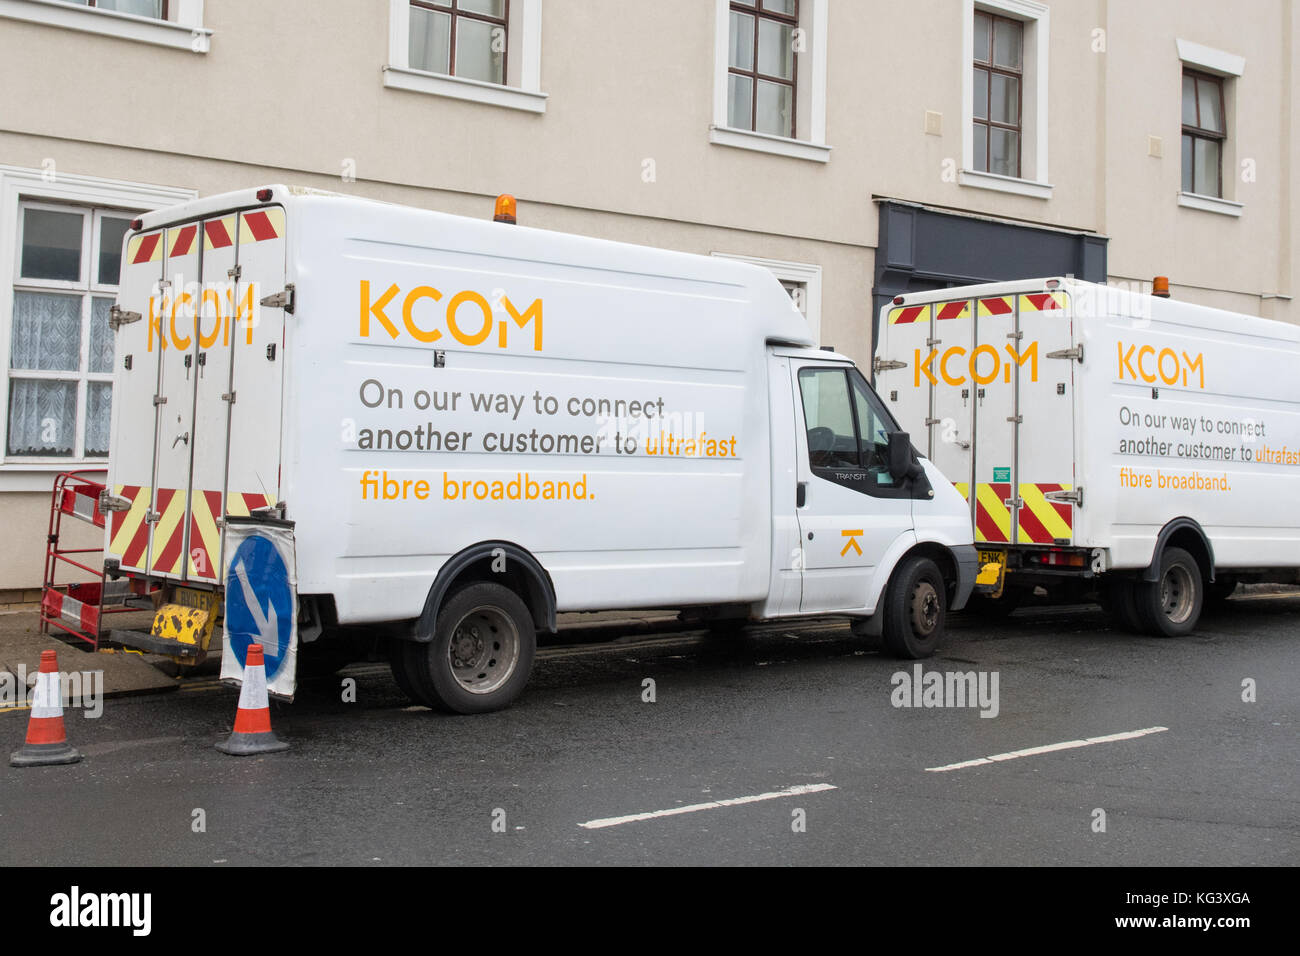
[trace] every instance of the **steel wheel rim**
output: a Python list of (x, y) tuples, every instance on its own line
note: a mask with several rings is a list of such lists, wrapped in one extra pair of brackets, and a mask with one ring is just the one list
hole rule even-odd
[(1194, 596), (1194, 584), (1191, 578), (1191, 574), (1187, 568), (1179, 564), (1169, 568), (1162, 578), (1160, 586), (1161, 611), (1172, 624), (1184, 624), (1191, 616)]
[(453, 675), (460, 686), (472, 694), (489, 694), (501, 688), (512, 676), (520, 659), (521, 642), (517, 628), (510, 616), (498, 608), (490, 606), (479, 606), (466, 613), (453, 629), (448, 650), (448, 660)]
[(911, 622), (914, 633), (923, 636), (931, 635), (938, 625), (940, 609), (938, 593), (931, 582), (923, 581), (918, 584), (914, 590), (911, 605)]

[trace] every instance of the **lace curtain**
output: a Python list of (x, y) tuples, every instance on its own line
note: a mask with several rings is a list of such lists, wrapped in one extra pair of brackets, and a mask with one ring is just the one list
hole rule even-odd
[[(10, 367), (17, 371), (28, 370), (80, 372), (83, 296), (18, 290), (14, 297)], [(10, 376), (6, 454), (17, 456), (48, 456), (71, 457), (75, 452), (77, 421), (77, 382), (40, 380)], [(111, 383), (89, 382), (87, 388), (84, 433), (84, 453), (86, 457), (105, 457), (108, 452), (111, 403)], [(97, 297), (92, 300), (89, 358), (89, 372), (106, 373), (112, 372), (113, 342), (107, 323), (112, 298)]]

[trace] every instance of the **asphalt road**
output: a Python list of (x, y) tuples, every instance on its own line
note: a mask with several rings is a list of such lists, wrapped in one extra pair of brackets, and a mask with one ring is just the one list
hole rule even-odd
[[(356, 703), (343, 702), (340, 677), (306, 686), (292, 705), (272, 704), (273, 727), (293, 748), (285, 754), (233, 759), (212, 748), (231, 728), (238, 692), (203, 679), (167, 695), (108, 700), (98, 720), (67, 712), (69, 736), (86, 760), (68, 768), (0, 769), (0, 863), (5, 865), (468, 864), (927, 864), (1290, 865), (1300, 858), (1300, 595), (1233, 600), (1189, 639), (1138, 638), (1113, 630), (1097, 608), (1023, 609), (1003, 623), (953, 616), (948, 643), (923, 671), (997, 674), (997, 716), (981, 717), (979, 707), (896, 707), (896, 674), (915, 671), (835, 624), (751, 627), (741, 638), (707, 638), (697, 631), (542, 651), (525, 695), (505, 713), (451, 718), (408, 704), (382, 665), (355, 666)], [(1146, 734), (937, 771), (978, 758), (1134, 731)], [(12, 751), (22, 740), (26, 714), (0, 713), (0, 744)], [(764, 797), (592, 828), (583, 823), (753, 797)], [(1246, 680), (1255, 681), (1255, 702), (1242, 701)], [(654, 680), (655, 702), (643, 701), (645, 679)]]

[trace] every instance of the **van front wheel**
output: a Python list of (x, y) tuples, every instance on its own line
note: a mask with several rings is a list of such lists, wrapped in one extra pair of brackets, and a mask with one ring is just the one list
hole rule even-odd
[(943, 637), (946, 615), (946, 585), (938, 566), (928, 558), (916, 556), (906, 560), (897, 570), (886, 594), (882, 634), (885, 647), (894, 657), (918, 659), (932, 656)]
[(499, 584), (483, 582), (468, 585), (448, 598), (439, 611), (433, 638), (428, 644), (408, 644), (404, 648), (403, 671), (420, 701), (438, 709), (459, 714), (484, 713), (505, 708), (519, 696), (528, 680), (534, 660), (536, 638), (532, 618), (523, 600), (511, 590)]

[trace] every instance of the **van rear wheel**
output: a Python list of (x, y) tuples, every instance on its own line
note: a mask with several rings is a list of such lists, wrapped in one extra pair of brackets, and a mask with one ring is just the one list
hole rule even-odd
[(893, 656), (909, 659), (919, 659), (932, 656), (943, 638), (947, 606), (946, 584), (938, 567), (931, 559), (916, 556), (906, 560), (896, 571), (887, 591), (883, 611), (882, 634), (885, 647)]
[(1181, 548), (1169, 547), (1161, 554), (1159, 576), (1156, 582), (1140, 582), (1136, 584), (1136, 605), (1147, 626), (1146, 630), (1155, 636), (1174, 637), (1190, 633), (1198, 623), (1204, 600), (1204, 584), (1198, 563), (1191, 554)]
[(528, 680), (535, 656), (536, 636), (532, 618), (523, 600), (511, 590), (499, 584), (483, 582), (468, 585), (447, 598), (438, 614), (433, 639), (427, 643), (405, 643), (399, 650), (393, 669), (403, 671), (397, 683), (417, 702), (451, 713), (472, 714), (489, 712), (507, 707), (519, 696)]

